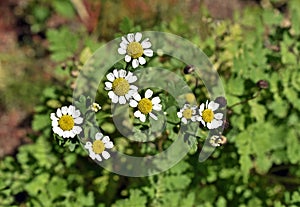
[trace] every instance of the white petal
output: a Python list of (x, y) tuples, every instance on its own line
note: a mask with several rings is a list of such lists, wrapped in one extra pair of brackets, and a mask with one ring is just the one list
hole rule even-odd
[(101, 156), (99, 154), (95, 154), (95, 158), (99, 161), (101, 162), (102, 160)]
[(59, 119), (62, 115), (61, 109), (59, 108), (58, 107), (56, 114)]
[(126, 102), (126, 100), (124, 96), (120, 96), (119, 99), (119, 103), (121, 104), (125, 104)]
[(223, 118), (223, 114), (222, 113), (218, 113), (214, 115), (214, 118), (218, 119), (222, 119)]
[(113, 142), (109, 141), (110, 142), (105, 143), (105, 148), (109, 149), (113, 148), (114, 144), (113, 146)]
[(135, 113), (134, 111), (134, 116), (137, 118), (139, 118), (142, 114), (138, 109)]
[(196, 120), (197, 122), (197, 117), (196, 116), (192, 116), (191, 119), (191, 121), (195, 122)]
[(141, 97), (139, 93), (135, 93), (134, 95), (133, 93), (133, 97), (136, 101), (140, 101), (141, 99)]
[(137, 101), (131, 99), (129, 103), (130, 106), (134, 108), (137, 107), (138, 104)]
[(126, 74), (126, 71), (124, 69), (120, 69), (122, 70), (119, 70), (119, 77), (125, 78)]
[(204, 109), (204, 103), (202, 103), (199, 108), (199, 112), (201, 115)]
[(114, 75), (112, 74), (114, 73), (108, 73), (110, 74), (106, 74), (108, 75), (106, 76), (109, 81), (113, 82), (115, 79)]
[(58, 120), (53, 120), (52, 123), (52, 127), (58, 127)]
[(71, 104), (68, 108), (68, 112), (66, 112), (70, 115), (73, 115), (75, 111), (75, 107), (72, 105)]
[(104, 136), (102, 139), (102, 140), (104, 144), (109, 142), (110, 140), (111, 139), (107, 136)]
[(122, 48), (118, 48), (118, 53), (122, 55), (126, 54), (126, 50)]
[(151, 100), (152, 104), (159, 104), (161, 101), (159, 97), (155, 97)]
[(157, 116), (150, 112), (149, 114), (151, 118), (152, 117), (154, 120), (158, 120)]
[(89, 154), (89, 156), (92, 157), (90, 158), (94, 160), (96, 156), (96, 155), (92, 150)]
[(75, 118), (79, 117), (80, 116), (80, 112), (81, 111), (77, 110), (73, 113), (72, 117)]
[(157, 111), (161, 111), (162, 107), (162, 105), (160, 104), (155, 104), (154, 106), (153, 104), (153, 109)]
[(118, 101), (118, 96), (112, 91), (111, 90), (108, 94), (111, 99), (113, 103), (117, 103)]
[(150, 89), (147, 89), (145, 93), (145, 98), (149, 98), (152, 97), (153, 93), (154, 92)]
[(144, 42), (143, 40), (141, 44), (144, 49), (150, 48), (151, 46), (151, 44), (148, 40), (150, 39), (145, 39)]
[(214, 102), (215, 101), (211, 101), (208, 105), (208, 109), (212, 109), (210, 110), (215, 111), (217, 108), (218, 110), (219, 104)]
[(74, 126), (73, 129), (72, 129), (75, 134), (80, 134), (82, 130), (82, 128), (78, 126)]
[(127, 36), (127, 38), (129, 42), (133, 42), (134, 40), (134, 34), (133, 33), (129, 33)]
[(214, 129), (220, 127), (222, 125), (222, 121), (220, 120), (218, 120), (214, 119), (211, 123), (211, 129)]
[(132, 67), (135, 68), (137, 68), (139, 65), (139, 61), (137, 59), (133, 59), (132, 63)]
[(212, 123), (207, 123), (207, 128), (209, 129), (213, 129)]
[(197, 120), (201, 122), (203, 126), (207, 126), (206, 125), (203, 119), (201, 118), (203, 117), (199, 117), (199, 120)]
[(50, 117), (52, 121), (53, 120), (57, 120), (56, 121), (59, 119), (55, 116), (55, 113), (51, 113)]
[(135, 41), (138, 42), (142, 39), (142, 34), (138, 32), (135, 34)]
[(125, 60), (126, 62), (130, 62), (131, 60), (131, 56), (127, 55), (125, 55)]
[(101, 140), (103, 136), (103, 134), (99, 132), (98, 131), (95, 135), (95, 139), (97, 140)]
[(63, 106), (61, 109), (62, 114), (65, 115), (68, 113), (68, 107), (67, 106)]
[(125, 52), (124, 55), (126, 53), (127, 45), (129, 45), (124, 42), (121, 42), (120, 44), (120, 48), (118, 49), (122, 49), (126, 51)]
[(115, 70), (114, 68), (113, 73), (115, 77), (115, 78), (119, 78), (118, 70), (116, 68)]
[(124, 42), (125, 44), (129, 44), (129, 43), (125, 37), (123, 35), (121, 38), (123, 43)]
[(150, 49), (146, 49), (145, 51), (144, 49), (144, 54), (149, 57), (152, 57), (153, 55), (153, 51)]
[(128, 78), (128, 75), (125, 79), (129, 82), (127, 83), (132, 83), (136, 81), (137, 79), (137, 77), (133, 75), (129, 76)]
[(110, 82), (105, 82), (105, 86), (106, 88), (104, 89), (108, 90), (111, 90), (112, 88), (112, 83)]
[(143, 57), (139, 57), (138, 60), (141, 65), (144, 65), (146, 63), (146, 59)]
[(74, 123), (79, 124), (83, 123), (83, 118), (81, 117), (76, 117), (78, 118), (74, 119)]
[(109, 91), (108, 94), (109, 98), (112, 99), (113, 99), (114, 95), (115, 97), (116, 95), (113, 91)]
[(92, 143), (88, 141), (88, 143), (87, 141), (84, 147), (86, 149), (91, 149), (92, 145)]
[(103, 158), (106, 159), (110, 158), (110, 154), (106, 151), (103, 151), (102, 154)]
[(187, 124), (187, 120), (184, 116), (181, 120), (184, 124)]
[(177, 115), (180, 119), (182, 116), (182, 112), (177, 112)]
[(146, 120), (146, 116), (143, 114), (141, 114), (139, 118), (141, 122), (145, 122)]
[(130, 85), (130, 89), (132, 89), (129, 91), (133, 92), (138, 90), (138, 87), (134, 85)]

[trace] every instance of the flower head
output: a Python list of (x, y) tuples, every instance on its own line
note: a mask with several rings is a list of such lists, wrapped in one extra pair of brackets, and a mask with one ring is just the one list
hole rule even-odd
[(210, 137), (209, 143), (214, 147), (219, 147), (221, 145), (222, 139), (221, 140), (220, 136), (216, 135), (212, 135), (214, 136)]
[(91, 106), (90, 106), (92, 111), (97, 112), (100, 110), (101, 110), (101, 106), (97, 103), (94, 102)]
[(127, 73), (124, 69), (119, 70), (115, 69), (110, 73), (106, 76), (109, 81), (110, 82), (105, 82), (105, 90), (109, 90), (108, 95), (112, 101), (113, 103), (117, 103), (124, 104), (132, 97), (134, 93), (136, 93), (138, 89), (135, 85), (131, 85), (131, 83), (135, 82), (138, 78), (135, 76), (130, 72)]
[(84, 118), (80, 117), (80, 111), (76, 110), (75, 106), (71, 105), (69, 107), (65, 106), (62, 107), (57, 109), (56, 113), (51, 113), (50, 117), (52, 121), (52, 129), (55, 134), (57, 134), (62, 137), (67, 138), (72, 138), (74, 137), (82, 131), (82, 128), (78, 125), (82, 123)]
[(213, 101), (210, 102), (206, 101), (206, 104), (202, 103), (200, 106), (199, 113), (200, 115), (199, 120), (205, 127), (207, 124), (207, 128), (210, 129), (214, 129), (220, 127), (222, 124), (223, 113), (215, 113), (215, 111), (219, 108), (219, 104)]
[(194, 122), (198, 120), (198, 116), (196, 114), (196, 108), (198, 107), (194, 106), (192, 108), (189, 104), (185, 104), (183, 107), (183, 109), (182, 107), (178, 113), (177, 111), (177, 116), (182, 119), (180, 120), (185, 124), (187, 124), (188, 120), (190, 120)]
[(104, 159), (106, 159), (110, 158), (110, 154), (104, 149), (110, 149), (114, 147), (113, 143), (108, 136), (103, 136), (103, 134), (98, 132), (95, 136), (95, 140), (93, 142), (87, 141), (84, 147), (89, 151), (89, 155), (93, 160), (96, 159), (99, 161), (102, 161), (101, 155)]
[(154, 119), (155, 120), (157, 120), (157, 116), (152, 113), (153, 110), (160, 111), (161, 111), (162, 107), (162, 106), (160, 103), (161, 101), (159, 97), (155, 97), (151, 99), (150, 98), (152, 97), (153, 93), (153, 91), (149, 89), (147, 89), (145, 93), (145, 98), (141, 98), (141, 96), (137, 93), (133, 95), (133, 98), (136, 100), (130, 100), (130, 103), (129, 103), (131, 107), (137, 107), (138, 109), (134, 114), (134, 116), (140, 119), (140, 121), (145, 122), (146, 118), (146, 115), (148, 115)]
[(151, 45), (149, 38), (144, 39), (142, 42), (140, 42), (142, 38), (142, 34), (138, 32), (134, 34), (133, 33), (129, 33), (126, 38), (124, 35), (122, 38), (122, 43), (121, 41), (120, 46), (118, 49), (118, 53), (122, 55), (125, 55), (125, 61), (128, 62), (132, 61), (132, 68), (136, 68), (140, 65), (138, 64), (144, 65), (146, 62), (145, 57), (144, 59), (143, 55), (150, 57), (154, 56), (153, 55), (153, 51), (150, 49)]

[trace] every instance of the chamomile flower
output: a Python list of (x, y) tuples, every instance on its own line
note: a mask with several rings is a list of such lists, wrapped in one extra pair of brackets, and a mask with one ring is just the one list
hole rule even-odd
[(97, 112), (100, 110), (101, 110), (101, 106), (97, 103), (94, 102), (90, 107), (92, 111)]
[(142, 38), (142, 34), (138, 32), (134, 34), (132, 33), (127, 34), (127, 39), (124, 35), (122, 38), (122, 43), (121, 41), (120, 46), (118, 49), (118, 53), (122, 55), (125, 55), (125, 61), (128, 62), (132, 61), (132, 67), (136, 69), (139, 65), (143, 65), (146, 63), (146, 59), (142, 56), (144, 55), (148, 57), (152, 57), (153, 55), (153, 50), (149, 49), (151, 47), (151, 43), (148, 38), (145, 39), (141, 42), (140, 42)]
[(219, 147), (221, 145), (221, 141), (222, 141), (220, 137), (221, 136), (216, 135), (212, 135), (214, 136), (210, 137), (209, 143), (214, 147)]
[(210, 102), (206, 101), (206, 104), (202, 103), (200, 106), (199, 111), (200, 116), (199, 119), (204, 126), (207, 126), (208, 129), (214, 129), (220, 127), (222, 124), (223, 113), (215, 113), (215, 111), (219, 108), (219, 104), (213, 101)]
[(114, 147), (113, 143), (108, 136), (103, 136), (103, 134), (98, 132), (95, 136), (95, 140), (93, 142), (87, 141), (84, 147), (85, 148), (89, 151), (89, 156), (94, 160), (102, 161), (102, 156), (105, 160), (109, 158), (110, 158), (110, 154), (104, 149), (110, 149)]
[(191, 120), (193, 122), (197, 121), (198, 117), (196, 114), (196, 108), (198, 107), (194, 106), (192, 108), (189, 104), (185, 104), (183, 107), (183, 109), (182, 107), (178, 113), (177, 111), (177, 116), (182, 119), (180, 120), (185, 124), (187, 124), (188, 120)]
[(135, 85), (131, 85), (131, 83), (135, 82), (138, 78), (135, 76), (130, 72), (127, 73), (124, 69), (119, 70), (115, 69), (110, 73), (106, 76), (109, 81), (110, 82), (105, 82), (105, 90), (109, 90), (108, 95), (110, 99), (111, 99), (113, 103), (117, 103), (124, 104), (136, 93), (138, 89)]
[(64, 138), (73, 138), (82, 131), (82, 128), (78, 125), (83, 122), (83, 118), (81, 117), (80, 116), (80, 111), (76, 110), (75, 106), (71, 105), (69, 107), (65, 106), (62, 107), (57, 109), (56, 113), (51, 113), (50, 117), (52, 121), (52, 129), (54, 133)]
[(161, 101), (159, 97), (155, 97), (151, 99), (150, 98), (152, 97), (153, 93), (153, 91), (149, 89), (147, 89), (145, 93), (145, 98), (141, 98), (141, 96), (137, 93), (133, 95), (133, 98), (135, 99), (130, 100), (130, 101), (129, 105), (132, 107), (136, 107), (139, 109), (133, 113), (135, 117), (140, 119), (140, 121), (145, 122), (146, 118), (146, 115), (148, 115), (155, 120), (157, 120), (158, 119), (156, 115), (152, 113), (153, 110), (160, 111), (161, 111), (162, 107), (162, 106), (160, 103)]

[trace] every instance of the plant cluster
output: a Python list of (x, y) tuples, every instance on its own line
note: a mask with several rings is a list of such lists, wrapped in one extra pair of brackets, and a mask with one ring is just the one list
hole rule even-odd
[[(65, 27), (47, 30), (47, 37), (53, 61), (64, 61), (54, 72), (57, 77), (56, 84), (45, 89), (41, 97), (41, 105), (37, 106), (32, 126), (39, 133), (31, 135), (34, 143), (21, 146), (15, 156), (7, 156), (0, 162), (0, 205), (5, 206), (114, 206), (191, 206), (241, 206), (277, 206), (300, 206), (300, 185), (299, 116), (300, 75), (299, 71), (300, 31), (299, 23), (300, 5), (298, 0), (282, 1), (273, 0), (258, 7), (245, 9), (243, 15), (238, 13), (232, 21), (214, 21), (207, 15), (203, 16), (207, 33), (201, 36), (181, 18), (173, 18), (170, 23), (162, 22), (150, 29), (174, 33), (189, 39), (205, 52), (222, 78), (226, 95), (227, 107), (222, 97), (206, 103), (207, 91), (202, 83), (196, 83), (192, 66), (188, 66), (177, 60), (156, 51), (151, 58), (140, 52), (135, 54), (126, 48), (129, 37), (123, 37), (123, 43), (117, 52), (124, 54), (124, 62), (117, 64), (106, 74), (108, 81), (99, 85), (98, 95), (93, 103), (89, 97), (83, 97), (72, 107), (72, 93), (77, 78), (85, 62), (98, 47), (105, 44), (104, 40), (96, 41), (82, 29)], [(87, 157), (88, 150), (90, 157), (98, 160), (109, 158), (108, 154), (113, 154), (113, 149), (118, 146), (118, 151), (131, 155), (150, 155), (155, 154), (168, 147), (175, 139), (179, 129), (177, 124), (196, 123), (198, 128), (209, 127), (207, 121), (218, 106), (226, 108), (226, 120), (222, 120), (223, 135), (217, 133), (210, 137), (211, 143), (222, 144), (206, 162), (199, 163), (197, 149), (208, 135), (206, 130), (198, 130), (195, 139), (189, 138), (192, 148), (187, 156), (175, 166), (164, 173), (142, 178), (130, 178), (111, 173), (100, 167)], [(162, 67), (180, 74), (190, 86), (195, 96), (186, 95), (187, 100), (195, 99), (180, 106), (174, 106), (174, 99), (156, 89), (146, 90), (137, 95), (134, 85), (135, 75), (130, 74), (137, 70), (143, 70), (143, 64)], [(168, 114), (166, 130), (157, 142), (152, 142), (147, 145), (134, 143), (120, 135), (112, 121), (109, 99), (118, 105), (126, 103), (135, 108), (132, 112), (132, 120), (141, 140), (147, 139), (139, 130), (149, 127), (150, 121), (153, 127), (161, 128), (160, 116), (153, 109), (153, 114), (157, 120), (150, 115), (144, 118), (144, 112), (150, 111), (150, 106)], [(102, 132), (92, 131), (81, 147), (76, 139), (63, 137), (72, 137), (83, 132), (76, 128), (87, 118), (95, 118)], [(123, 34), (135, 33), (142, 30), (143, 26), (134, 27), (132, 20), (126, 19), (120, 24), (119, 32)], [(53, 137), (50, 115), (55, 127), (62, 126), (67, 132), (73, 125), (71, 132), (65, 133), (54, 129), (60, 136)], [(145, 106), (138, 107), (143, 98), (150, 100)], [(220, 114), (217, 110), (213, 119), (222, 119)], [(141, 51), (140, 46), (134, 45), (133, 50)], [(118, 90), (118, 84), (129, 90)], [(144, 52), (150, 45), (144, 42)], [(193, 100), (202, 104), (194, 107)], [(64, 124), (59, 120), (64, 117)], [(89, 110), (78, 110), (82, 107)]]

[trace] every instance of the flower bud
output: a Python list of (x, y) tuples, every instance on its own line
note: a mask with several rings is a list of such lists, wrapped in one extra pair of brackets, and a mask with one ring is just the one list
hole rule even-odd
[(195, 70), (194, 66), (190, 65), (187, 65), (184, 69), (184, 71), (183, 69), (184, 74), (190, 74), (194, 72)]
[(265, 80), (260, 80), (256, 83), (257, 87), (258, 87), (262, 89), (267, 89), (269, 87), (269, 83)]
[(219, 104), (220, 106), (220, 108), (225, 107), (227, 105), (227, 101), (225, 97), (221, 96), (219, 98), (218, 96), (215, 100), (215, 102)]

